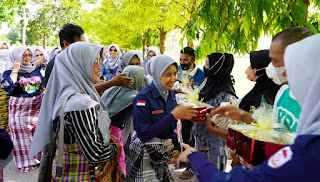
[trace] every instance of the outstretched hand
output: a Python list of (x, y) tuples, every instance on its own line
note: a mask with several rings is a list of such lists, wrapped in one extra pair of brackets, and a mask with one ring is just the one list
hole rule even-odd
[(182, 143), (181, 146), (185, 148), (184, 152), (181, 153), (179, 158), (177, 159), (177, 163), (180, 167), (180, 162), (186, 162), (187, 160), (188, 155), (192, 153), (192, 152), (196, 152), (196, 149), (195, 149), (187, 144)]
[(198, 111), (194, 109), (190, 106), (188, 106), (178, 105), (178, 106), (174, 108), (172, 112), (171, 111), (172, 115), (176, 118), (174, 119), (189, 120), (193, 120), (191, 119), (197, 117), (197, 115)]
[(112, 80), (116, 83), (113, 85), (118, 86), (129, 86), (133, 85), (134, 81), (134, 79), (129, 77), (126, 77), (127, 73), (123, 73), (116, 75)]
[(233, 106), (221, 106), (223, 107), (219, 107), (211, 111), (210, 115), (213, 116), (217, 114), (218, 114), (217, 118), (225, 117), (229, 118), (233, 120), (240, 121), (242, 121), (248, 124), (252, 123), (253, 121), (252, 117), (251, 117), (249, 112), (243, 110)]

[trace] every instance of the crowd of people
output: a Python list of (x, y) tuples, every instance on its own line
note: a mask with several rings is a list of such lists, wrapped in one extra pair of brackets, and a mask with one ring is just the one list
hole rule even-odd
[[(59, 32), (60, 47), (53, 48), (49, 56), (46, 50), (39, 46), (33, 47), (19, 46), (11, 50), (7, 42), (0, 42), (0, 60), (1, 90), (0, 105), (2, 109), (0, 135), (1, 149), (0, 156), (3, 160), (12, 152), (13, 158), (17, 171), (24, 172), (40, 167), (38, 181), (174, 181), (173, 172), (167, 163), (176, 163), (176, 168), (181, 168), (183, 163), (187, 167), (179, 177), (183, 179), (196, 178), (201, 181), (315, 181), (319, 176), (320, 167), (316, 164), (320, 159), (317, 153), (320, 149), (319, 92), (319, 53), (316, 49), (320, 46), (320, 36), (303, 27), (296, 27), (284, 30), (273, 37), (270, 50), (250, 51), (250, 66), (244, 71), (250, 81), (256, 82), (251, 91), (243, 98), (238, 98), (234, 86), (235, 81), (231, 74), (234, 64), (234, 56), (229, 53), (213, 53), (207, 56), (203, 70), (196, 63), (195, 49), (187, 46), (181, 50), (179, 63), (165, 55), (161, 55), (157, 46), (148, 47), (146, 58), (144, 60), (141, 51), (135, 50), (123, 52), (117, 44), (111, 44), (107, 47), (85, 42), (83, 29), (77, 25), (65, 24)], [(217, 126), (210, 120), (224, 118), (250, 123), (255, 122), (250, 113), (251, 108), (259, 108), (262, 100), (273, 106), (273, 111), (277, 122), (285, 126), (288, 131), (296, 133), (297, 137), (293, 145), (284, 147), (264, 162), (249, 169), (243, 166), (243, 159), (227, 147), (228, 130)], [(184, 80), (186, 76), (189, 81), (188, 87), (203, 87), (199, 95), (200, 100), (214, 107), (204, 120), (194, 120), (200, 113), (191, 106), (178, 105), (173, 87)], [(227, 162), (229, 155), (233, 159), (231, 172), (225, 173)], [(2, 167), (0, 162), (0, 181), (3, 180)], [(172, 154), (180, 150), (184, 151), (178, 156)], [(239, 101), (237, 106), (224, 103), (233, 103)], [(182, 127), (177, 129), (177, 123), (181, 123)]]

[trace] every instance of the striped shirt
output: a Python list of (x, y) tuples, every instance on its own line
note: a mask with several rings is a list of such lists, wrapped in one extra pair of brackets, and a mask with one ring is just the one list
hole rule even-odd
[[(88, 162), (95, 164), (101, 163), (113, 159), (117, 154), (117, 149), (116, 144), (111, 143), (109, 144), (103, 144), (103, 138), (98, 127), (98, 118), (96, 109), (94, 107), (86, 110), (66, 112), (65, 117), (64, 140), (65, 144), (79, 143), (81, 147), (83, 153)], [(59, 117), (55, 121), (56, 125), (54, 126), (59, 126)], [(57, 134), (59, 130), (59, 127), (55, 127)]]

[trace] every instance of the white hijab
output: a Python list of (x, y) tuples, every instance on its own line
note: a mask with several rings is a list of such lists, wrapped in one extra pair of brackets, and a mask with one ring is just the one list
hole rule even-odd
[(44, 61), (41, 66), (46, 66), (50, 60), (49, 59), (48, 53), (47, 52), (44, 48), (40, 46), (37, 46), (33, 48), (33, 56), (35, 59), (35, 52), (38, 51), (42, 52), (42, 53), (44, 56)]
[[(116, 44), (113, 44), (109, 45), (106, 58), (103, 63), (106, 67), (109, 70), (113, 70), (118, 67), (118, 66), (120, 62), (120, 58), (121, 56), (120, 51), (120, 47)], [(117, 53), (116, 57), (112, 58), (109, 51), (113, 46), (117, 51)]]
[(21, 64), (21, 66), (19, 70), (19, 73), (30, 73), (34, 71), (35, 70), (35, 66), (30, 65), (32, 64), (26, 65), (24, 65), (23, 62), (22, 57), (25, 51), (28, 50), (30, 51), (30, 54), (32, 54), (32, 52), (30, 48), (23, 46), (19, 46), (12, 50), (9, 54), (9, 59), (6, 66), (6, 70), (12, 70), (13, 68), (13, 64), (17, 59)]
[(296, 98), (302, 109), (299, 119), (297, 130), (297, 135), (310, 134), (316, 135), (320, 135), (320, 68), (320, 53), (319, 49), (320, 45), (320, 34), (317, 34), (306, 38), (300, 41), (290, 45), (286, 48), (284, 57), (289, 85), (290, 85), (292, 92)]
[(54, 47), (51, 51), (49, 59), (50, 62), (57, 54), (61, 52), (61, 49), (57, 46), (58, 47)]
[[(144, 69), (146, 69), (146, 67), (148, 60), (148, 55), (151, 51), (155, 53), (155, 56), (160, 55), (160, 51), (158, 47), (154, 46), (150, 46), (147, 50), (147, 54), (145, 59), (141, 65)], [(145, 71), (145, 75), (147, 75), (146, 71)]]
[[(109, 141), (105, 134), (108, 132), (108, 127), (103, 128), (107, 131), (102, 131), (99, 124), (107, 122), (110, 124), (111, 121), (108, 114), (106, 106), (104, 105), (91, 80), (92, 71), (93, 65), (97, 55), (101, 53), (102, 47), (94, 44), (83, 42), (76, 42), (67, 47), (68, 48), (56, 56), (55, 62), (46, 90), (41, 107), (38, 121), (30, 151), (29, 156), (34, 156), (48, 143), (53, 139), (54, 135), (52, 127), (52, 121), (58, 117), (64, 101), (70, 94), (76, 91), (80, 91), (81, 93), (77, 93), (68, 100), (65, 107), (65, 112), (85, 110), (94, 107), (99, 111), (99, 117), (98, 122), (100, 131), (104, 137), (104, 142)], [(105, 116), (102, 121), (100, 118), (100, 112)]]
[[(10, 51), (8, 50), (10, 49), (4, 49), (0, 49), (0, 80), (1, 82), (2, 74), (6, 69), (6, 67), (9, 57), (9, 55), (8, 57)], [(8, 47), (9, 48), (9, 46), (6, 42), (2, 41), (0, 41), (0, 47), (4, 44), (6, 44)]]

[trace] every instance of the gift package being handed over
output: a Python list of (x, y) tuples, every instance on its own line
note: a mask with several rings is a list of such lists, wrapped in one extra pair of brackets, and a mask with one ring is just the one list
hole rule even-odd
[(210, 110), (214, 107), (210, 105), (205, 103), (200, 100), (199, 102), (199, 94), (202, 89), (205, 85), (206, 83), (206, 79), (202, 82), (200, 86), (192, 85), (187, 77), (183, 77), (182, 82), (175, 85), (175, 90), (179, 91), (176, 95), (176, 98), (178, 105), (189, 106), (191, 106), (199, 112), (196, 118), (193, 118), (193, 120), (205, 120), (205, 114), (210, 112)]

